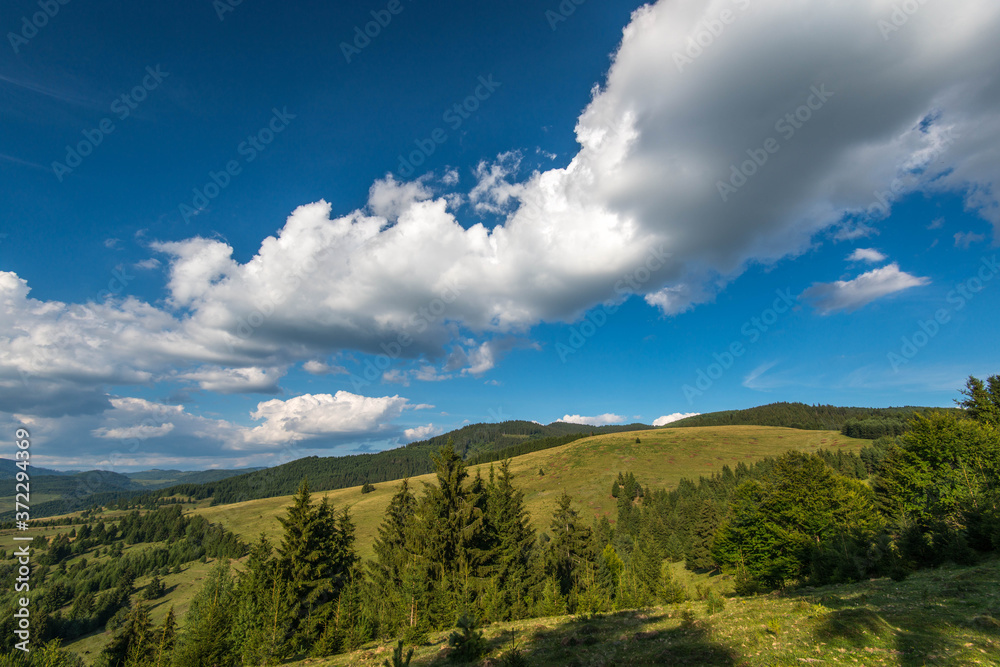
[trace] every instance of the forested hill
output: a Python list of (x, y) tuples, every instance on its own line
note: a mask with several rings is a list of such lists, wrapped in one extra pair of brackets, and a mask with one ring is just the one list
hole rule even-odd
[(181, 484), (156, 492), (159, 496), (180, 495), (199, 499), (211, 497), (214, 505), (293, 494), (304, 477), (308, 477), (311, 488), (316, 491), (328, 490), (393, 480), (425, 474), (433, 471), (431, 455), (449, 440), (453, 440), (455, 451), (468, 461), (483, 462), (561, 445), (583, 436), (651, 428), (644, 424), (615, 425), (598, 427), (560, 422), (544, 425), (528, 421), (507, 421), (498, 423), (484, 423), (469, 425), (457, 430), (398, 448), (375, 453), (335, 457), (306, 457), (282, 465), (227, 479), (203, 484)]
[(915, 414), (925, 414), (934, 410), (956, 411), (956, 408), (933, 408), (909, 406), (884, 408), (841, 407), (829, 405), (811, 405), (794, 402), (779, 402), (742, 410), (731, 410), (701, 414), (668, 424), (667, 428), (733, 425), (748, 425), (784, 427), (813, 430), (842, 430), (849, 421), (883, 420), (901, 423), (907, 421)]

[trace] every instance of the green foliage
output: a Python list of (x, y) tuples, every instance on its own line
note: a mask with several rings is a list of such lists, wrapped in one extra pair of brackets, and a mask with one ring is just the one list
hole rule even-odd
[(744, 425), (773, 426), (817, 430), (841, 430), (849, 420), (882, 419), (897, 421), (904, 421), (916, 414), (925, 413), (929, 409), (918, 407), (886, 408), (868, 408), (840, 407), (828, 405), (810, 405), (799, 403), (780, 402), (742, 410), (735, 410), (701, 414), (671, 423), (666, 428), (677, 428), (703, 426)]
[(281, 546), (278, 550), (277, 565), (278, 575), (284, 584), (290, 627), (290, 640), (293, 649), (310, 646), (327, 631), (333, 600), (337, 598), (345, 586), (357, 559), (354, 549), (355, 528), (345, 507), (338, 515), (325, 497), (316, 507), (312, 503), (308, 483), (304, 478), (285, 517), (279, 519), (284, 529)]
[(362, 486), (361, 491), (362, 495), (364, 495), (373, 492), (377, 488), (373, 484), (366, 482)]
[(220, 560), (211, 570), (203, 587), (192, 601), (185, 630), (180, 636), (174, 654), (173, 664), (177, 667), (223, 667), (236, 666), (238, 659), (232, 637), (232, 611), (236, 597), (233, 578), (230, 573), (228, 562)]
[(474, 660), (481, 656), (486, 651), (487, 645), (482, 632), (479, 628), (473, 616), (462, 614), (456, 622), (457, 630), (451, 633), (448, 640), (448, 645), (453, 649), (448, 658), (454, 662), (466, 662)]
[(725, 597), (720, 594), (714, 589), (710, 589), (706, 595), (705, 601), (707, 614), (712, 615), (725, 609), (726, 603)]
[(409, 667), (414, 651), (414, 647), (410, 647), (404, 659), (403, 652), (403, 648), (404, 644), (403, 640), (398, 640), (397, 644), (394, 650), (391, 663), (389, 659), (383, 660), (383, 667)]
[(153, 600), (161, 597), (166, 593), (166, 588), (162, 580), (158, 575), (154, 575), (151, 581), (143, 590), (142, 598), (146, 600)]
[(864, 485), (835, 474), (817, 457), (791, 452), (779, 458), (770, 479), (747, 481), (738, 488), (730, 502), (728, 518), (717, 533), (712, 549), (714, 559), (730, 572), (768, 588), (779, 587), (790, 581), (802, 580), (811, 574), (822, 577), (827, 574), (812, 572), (813, 557), (819, 545), (836, 538), (869, 539), (882, 528), (874, 511), (874, 500), (870, 491)]
[(1000, 375), (992, 375), (984, 382), (977, 378), (970, 376), (962, 393), (966, 398), (956, 403), (965, 410), (970, 418), (979, 423), (987, 426), (1000, 427)]

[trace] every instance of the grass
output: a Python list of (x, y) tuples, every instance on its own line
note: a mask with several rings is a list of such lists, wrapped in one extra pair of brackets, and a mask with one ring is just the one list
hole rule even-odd
[[(484, 630), (490, 644), (490, 653), (474, 665), (498, 665), (498, 656), (510, 647), (512, 636), (529, 664), (535, 667), (562, 666), (593, 667), (667, 665), (693, 665), (759, 667), (824, 664), (915, 667), (919, 665), (1000, 665), (1000, 559), (972, 567), (948, 567), (920, 572), (901, 582), (883, 579), (855, 584), (806, 589), (749, 598), (729, 598), (721, 610), (709, 614), (709, 603), (700, 601), (588, 617), (565, 616), (495, 624)], [(390, 654), (394, 642), (372, 643), (353, 653), (289, 663), (301, 667), (379, 667)], [(416, 647), (411, 667), (451, 664), (444, 658), (447, 632), (434, 634), (426, 645)]]
[[(869, 441), (847, 438), (836, 432), (750, 426), (727, 426), (678, 429), (662, 429), (595, 436), (558, 447), (517, 457), (510, 462), (517, 486), (525, 492), (526, 503), (537, 529), (545, 531), (558, 498), (564, 490), (574, 498), (574, 505), (587, 520), (604, 515), (614, 522), (616, 501), (610, 494), (612, 482), (620, 472), (632, 471), (644, 486), (673, 488), (683, 477), (694, 479), (720, 471), (724, 464), (750, 463), (791, 450), (812, 451), (822, 448), (857, 451)], [(190, 510), (241, 535), (250, 542), (263, 532), (277, 544), (282, 529), (276, 518), (283, 516), (291, 502), (291, 495), (212, 507), (206, 504)], [(328, 496), (337, 507), (348, 505), (357, 528), (357, 547), (362, 558), (372, 558), (372, 544), (387, 505), (399, 482), (378, 483), (374, 492), (362, 495), (359, 487), (316, 493), (317, 497)], [(163, 578), (168, 594), (150, 603), (152, 620), (159, 624), (172, 604), (181, 626), (191, 601), (211, 567), (211, 562), (185, 564), (181, 573)], [(711, 590), (728, 594), (732, 589), (727, 577), (708, 577), (686, 571), (681, 564), (673, 564), (673, 575), (694, 597), (702, 598)], [(91, 661), (109, 640), (109, 633), (95, 632), (67, 644), (69, 648)], [(48, 537), (74, 529), (70, 526), (33, 529)], [(422, 482), (432, 482), (434, 475), (424, 475), (411, 480), (415, 493), (422, 492)], [(489, 474), (490, 463), (471, 467), (470, 474)], [(102, 513), (99, 520), (114, 520), (121, 512)], [(136, 581), (137, 591), (151, 579), (148, 575)], [(151, 546), (139, 544), (126, 547), (126, 552)], [(692, 602), (693, 608), (704, 608), (705, 602)], [(83, 555), (92, 561), (92, 553)]]
[[(725, 463), (734, 468), (740, 462), (748, 464), (792, 450), (813, 452), (820, 448), (858, 451), (870, 441), (845, 437), (834, 431), (812, 431), (773, 427), (745, 426), (723, 426), (654, 430), (600, 435), (579, 440), (566, 445), (513, 458), (510, 467), (516, 476), (515, 484), (525, 492), (526, 504), (538, 531), (546, 531), (560, 494), (565, 491), (573, 497), (575, 507), (587, 521), (605, 515), (614, 523), (616, 502), (609, 492), (619, 472), (632, 471), (643, 486), (674, 488), (682, 478), (696, 479), (720, 471)], [(193, 510), (209, 520), (221, 524), (248, 540), (254, 540), (262, 531), (272, 540), (280, 539), (280, 526), (276, 519), (284, 514), (291, 501), (291, 495)], [(320, 492), (316, 496), (326, 496), (338, 507), (348, 505), (357, 528), (357, 545), (361, 557), (372, 558), (371, 547), (386, 506), (399, 485), (397, 481), (377, 484), (374, 492), (362, 495), (359, 487)], [(432, 482), (434, 474), (413, 477), (411, 487), (418, 493), (422, 491), (421, 482)], [(490, 464), (470, 467), (470, 473), (488, 476)]]
[[(138, 592), (132, 596), (133, 601), (145, 604), (149, 610), (151, 619), (157, 625), (161, 623), (172, 606), (180, 628), (184, 627), (188, 610), (195, 595), (201, 588), (206, 577), (215, 562), (214, 558), (205, 563), (193, 562), (182, 565), (180, 574), (169, 574), (161, 578), (167, 591), (163, 597), (150, 601), (141, 601), (141, 590), (152, 580), (152, 574), (137, 578), (134, 585)], [(111, 638), (111, 634), (101, 629), (64, 644), (64, 647), (80, 655), (89, 663), (93, 661)], [(127, 546), (124, 553), (137, 549), (150, 548), (149, 544)], [(84, 555), (91, 561), (99, 562), (107, 558), (103, 556), (97, 559)], [(68, 613), (70, 607), (63, 608), (63, 614)]]

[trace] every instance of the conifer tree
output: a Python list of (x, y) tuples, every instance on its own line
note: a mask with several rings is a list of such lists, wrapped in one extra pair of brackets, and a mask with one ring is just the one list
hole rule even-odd
[(524, 500), (524, 493), (513, 485), (514, 476), (510, 469), (510, 460), (505, 460), (500, 464), (498, 476), (492, 475), (488, 492), (488, 508), (489, 524), (495, 533), (495, 581), (508, 611), (504, 618), (519, 618), (528, 612), (525, 603), (528, 580), (528, 566), (536, 536)]
[(695, 571), (707, 570), (716, 567), (711, 554), (711, 549), (715, 535), (720, 523), (720, 516), (713, 502), (705, 498), (700, 504), (692, 529), (690, 546), (688, 551), (686, 565), (688, 569)]
[(379, 631), (384, 635), (394, 635), (399, 628), (409, 624), (412, 608), (417, 601), (415, 593), (404, 580), (412, 557), (407, 549), (408, 535), (413, 526), (417, 502), (410, 489), (409, 480), (404, 479), (389, 503), (373, 545), (374, 559), (366, 563), (373, 590), (372, 601), (380, 626)]
[(177, 632), (176, 620), (173, 608), (171, 605), (161, 627), (157, 629), (154, 636), (155, 646), (151, 663), (153, 667), (168, 667), (171, 663), (174, 647), (176, 642)]
[(271, 665), (286, 655), (286, 642), (291, 623), (287, 598), (285, 594), (286, 583), (280, 576), (271, 544), (262, 533), (251, 549), (245, 570), (239, 577), (236, 587), (236, 602), (233, 623), (233, 636), (244, 664)]
[(124, 621), (116, 630), (110, 642), (101, 653), (99, 663), (107, 667), (134, 667), (147, 664), (147, 660), (153, 649), (153, 631), (147, 608), (141, 604), (135, 604), (129, 611)]
[(233, 603), (235, 599), (233, 581), (227, 560), (220, 560), (211, 570), (202, 588), (192, 601), (185, 630), (180, 636), (174, 654), (174, 666), (179, 667), (231, 667), (238, 663), (231, 636)]
[(552, 537), (547, 546), (547, 570), (551, 576), (555, 577), (562, 595), (568, 595), (575, 585), (582, 567), (587, 559), (588, 546), (591, 536), (591, 531), (580, 519), (576, 510), (571, 507), (572, 498), (564, 491), (559, 500), (550, 525)]

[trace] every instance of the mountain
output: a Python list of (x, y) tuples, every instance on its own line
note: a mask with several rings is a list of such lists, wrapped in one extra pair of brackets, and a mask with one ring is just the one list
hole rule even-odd
[(237, 469), (218, 469), (199, 471), (164, 470), (156, 469), (124, 474), (130, 479), (145, 488), (153, 490), (180, 484), (202, 484), (262, 470), (262, 466)]
[(841, 407), (829, 405), (811, 405), (795, 402), (779, 402), (747, 409), (720, 411), (693, 416), (667, 424), (665, 428), (735, 425), (775, 426), (814, 430), (841, 430), (849, 420), (883, 419), (903, 423), (915, 414), (922, 414), (935, 410), (953, 411), (957, 408), (935, 408), (910, 406), (882, 408)]
[[(0, 458), (0, 480), (13, 479), (20, 470), (17, 466), (15, 460), (5, 459)], [(73, 475), (73, 472), (67, 472), (33, 466), (30, 466), (28, 472), (32, 478), (46, 476), (62, 476)]]

